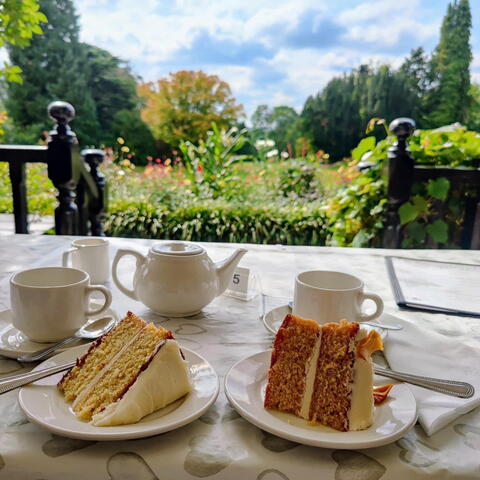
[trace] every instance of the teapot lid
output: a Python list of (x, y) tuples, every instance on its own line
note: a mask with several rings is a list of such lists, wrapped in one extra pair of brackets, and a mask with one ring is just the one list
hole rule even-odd
[(179, 241), (168, 241), (166, 242), (158, 243), (152, 247), (152, 252), (165, 255), (186, 256), (199, 254), (204, 252), (204, 248), (194, 243)]

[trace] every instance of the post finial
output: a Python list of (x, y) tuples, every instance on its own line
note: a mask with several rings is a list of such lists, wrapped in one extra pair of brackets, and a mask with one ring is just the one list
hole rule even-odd
[(401, 117), (392, 121), (389, 126), (390, 131), (400, 139), (405, 139), (412, 135), (415, 130), (416, 124), (414, 120), (410, 118), (406, 117)]
[(59, 125), (65, 125), (69, 123), (75, 116), (75, 109), (70, 103), (62, 101), (55, 101), (48, 104), (47, 110), (49, 115), (52, 119), (56, 120)]

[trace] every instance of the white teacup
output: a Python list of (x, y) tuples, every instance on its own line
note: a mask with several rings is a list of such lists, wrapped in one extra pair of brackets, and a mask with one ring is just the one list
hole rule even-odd
[[(304, 318), (312, 319), (321, 324), (332, 322), (338, 322), (342, 319), (359, 322), (375, 319), (383, 313), (383, 301), (378, 295), (364, 292), (364, 283), (357, 277), (344, 273), (332, 271), (320, 271), (308, 271), (298, 274), (295, 280), (295, 286), (293, 308), (293, 313)], [(377, 305), (374, 313), (368, 314), (362, 313), (362, 303), (369, 298)]]
[(107, 239), (90, 237), (92, 238), (83, 238), (72, 241), (72, 247), (63, 253), (62, 264), (65, 268), (69, 266), (69, 258), (71, 255), (71, 266), (87, 272), (93, 284), (104, 283), (109, 279), (110, 272), (109, 255), (109, 243)]
[[(30, 339), (39, 342), (54, 342), (73, 335), (86, 321), (87, 317), (95, 316), (103, 312), (110, 306), (112, 298), (110, 292), (106, 287), (99, 285), (89, 285), (89, 275), (85, 272), (77, 269), (61, 267), (45, 267), (21, 271), (12, 276), (10, 280), (10, 293), (13, 325)], [(92, 311), (88, 310), (90, 294), (96, 291), (101, 292), (105, 298), (103, 306)]]

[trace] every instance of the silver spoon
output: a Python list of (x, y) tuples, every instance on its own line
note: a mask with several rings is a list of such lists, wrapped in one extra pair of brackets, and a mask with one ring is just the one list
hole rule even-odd
[[(398, 325), (390, 325), (373, 322), (363, 321), (362, 321), (358, 323), (360, 323), (364, 325), (368, 325), (374, 327), (381, 328), (387, 330), (402, 330), (404, 326)], [(292, 310), (293, 310), (293, 301), (289, 301), (288, 303), (288, 307)]]
[(72, 336), (58, 342), (48, 347), (35, 352), (23, 355), (17, 358), (18, 361), (23, 362), (32, 362), (40, 360), (44, 358), (62, 346), (79, 339), (95, 339), (109, 331), (114, 326), (116, 322), (114, 318), (110, 316), (106, 316), (98, 319), (83, 326)]

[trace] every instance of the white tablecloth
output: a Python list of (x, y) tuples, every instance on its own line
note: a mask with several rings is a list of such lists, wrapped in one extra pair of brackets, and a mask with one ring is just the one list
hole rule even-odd
[[(94, 442), (68, 439), (56, 436), (28, 422), (18, 405), (16, 391), (0, 396), (0, 479), (82, 479), (187, 479), (204, 478), (238, 480), (334, 479), (338, 480), (443, 479), (480, 479), (480, 408), (468, 413), (432, 436), (427, 438), (419, 424), (402, 439), (388, 446), (360, 451), (338, 451), (305, 446), (270, 435), (251, 425), (230, 408), (223, 392), (223, 378), (230, 366), (239, 359), (269, 347), (272, 339), (259, 320), (260, 299), (244, 302), (223, 296), (218, 298), (199, 315), (186, 319), (162, 319), (161, 323), (173, 331), (180, 343), (200, 353), (210, 361), (221, 378), (221, 392), (214, 406), (198, 420), (180, 429), (150, 438), (119, 442)], [(385, 302), (386, 311), (398, 316), (418, 320), (436, 318), (445, 322), (449, 317), (411, 312), (400, 312), (394, 303), (382, 256), (392, 253), (403, 256), (480, 264), (480, 251), (393, 251), (382, 250), (248, 245), (249, 251), (240, 264), (259, 272), (264, 293), (271, 296), (288, 298), (292, 296), (294, 274), (307, 269), (333, 269), (355, 274), (365, 281), (367, 289), (381, 295)], [(13, 272), (39, 264), (60, 264), (60, 251), (70, 243), (67, 237), (14, 235), (0, 238), (0, 309), (8, 308), (8, 278)], [(128, 309), (156, 322), (160, 319), (139, 303), (129, 300), (113, 287), (113, 306), (121, 315)], [(153, 241), (125, 239), (112, 239), (112, 252), (119, 247), (130, 247), (146, 251)], [(235, 246), (226, 244), (203, 244), (213, 259), (218, 260), (228, 255)], [(0, 359), (0, 375), (19, 373), (24, 368), (14, 360)], [(451, 317), (449, 321), (462, 322), (462, 318)]]

